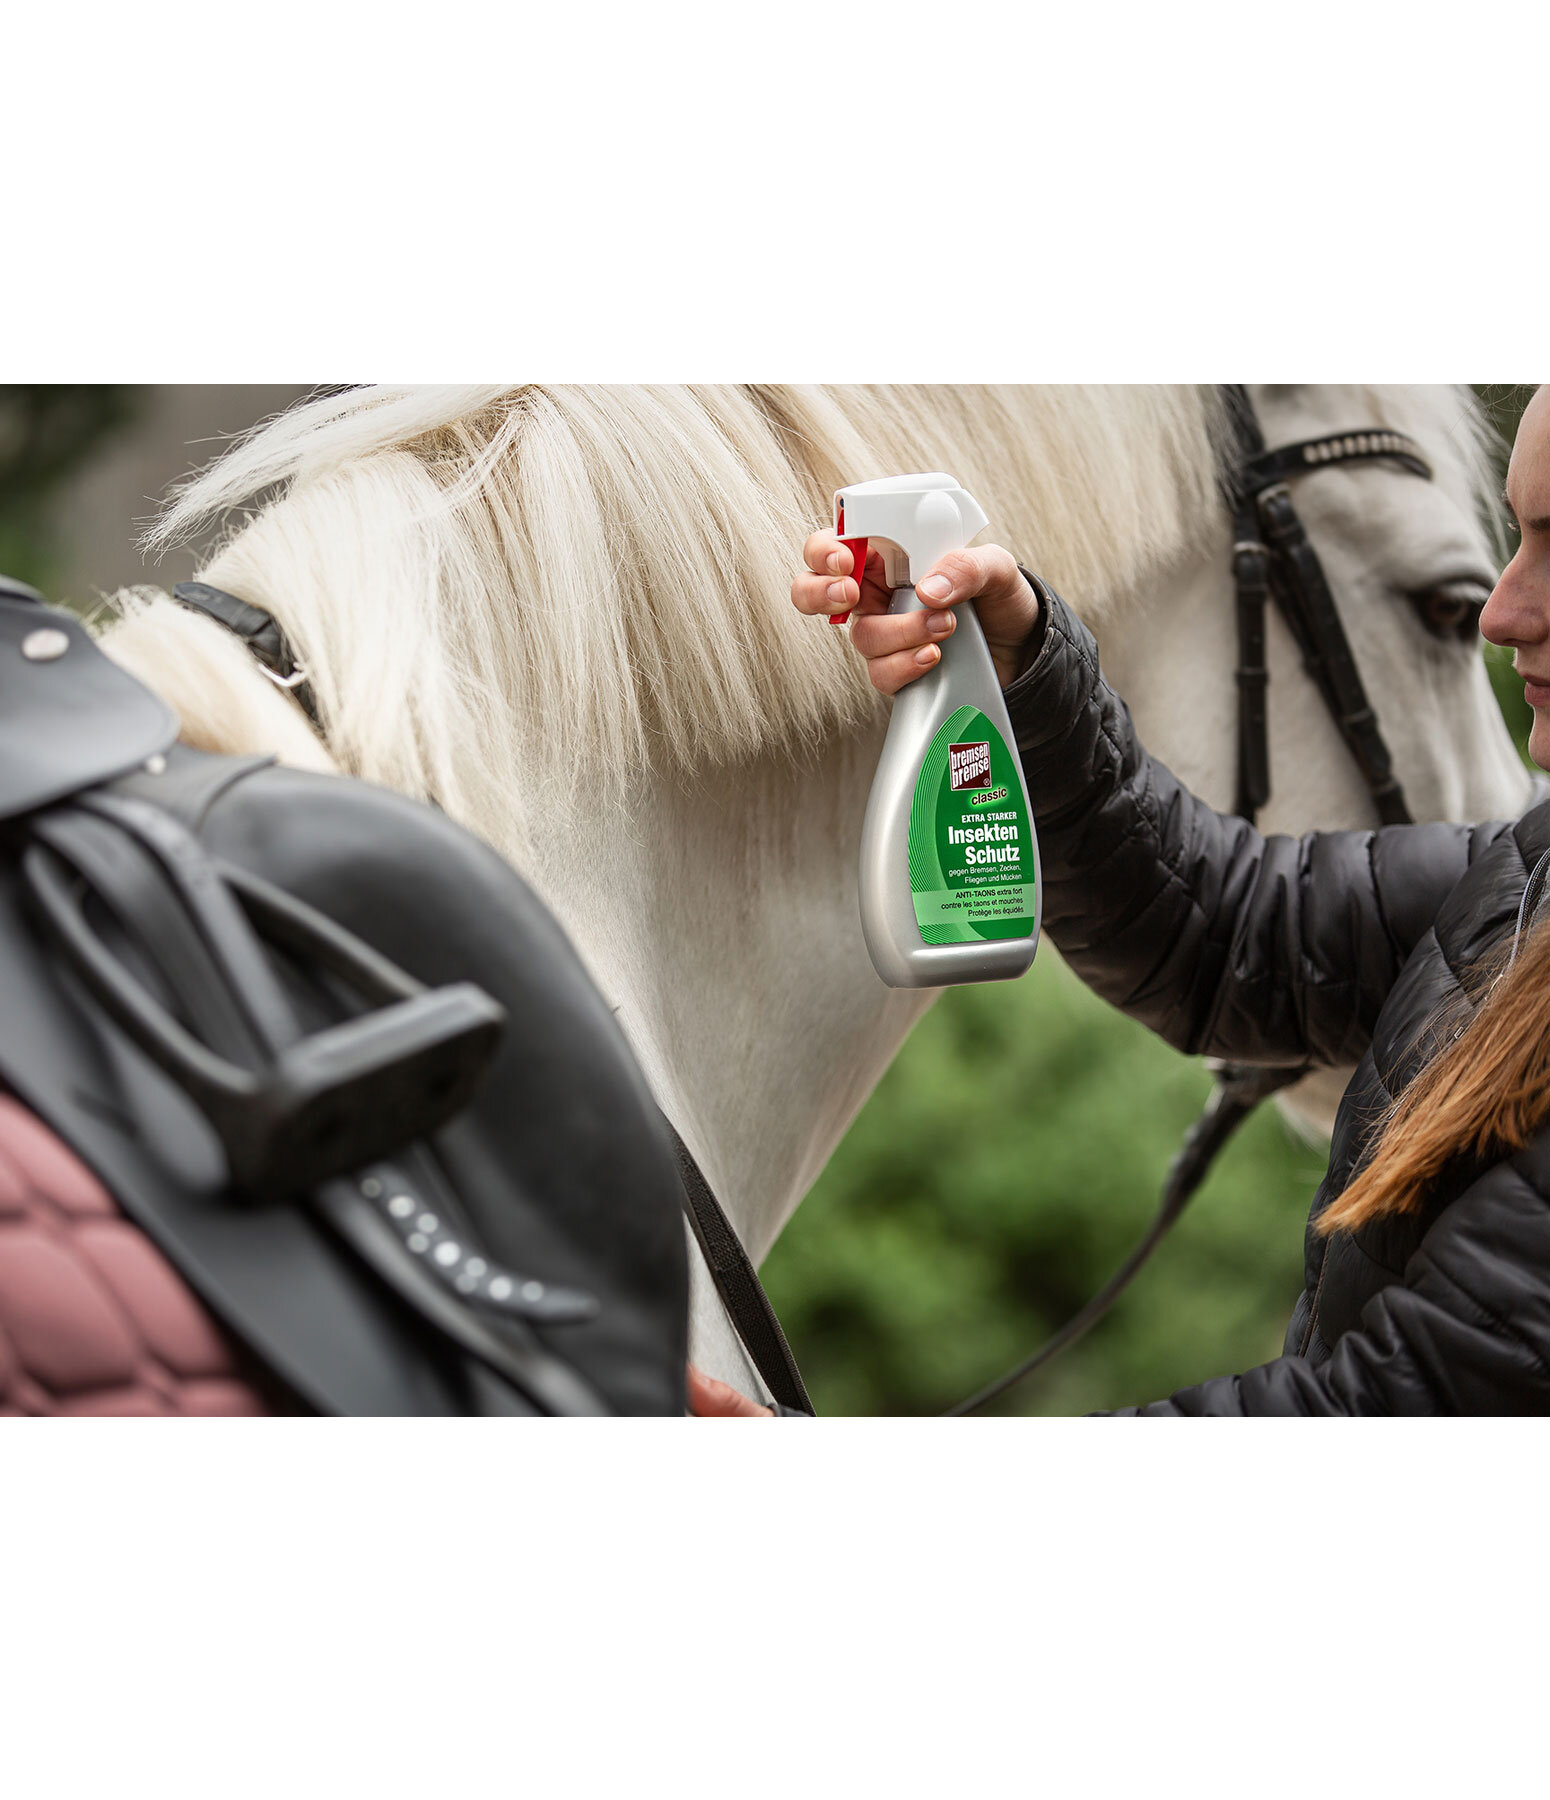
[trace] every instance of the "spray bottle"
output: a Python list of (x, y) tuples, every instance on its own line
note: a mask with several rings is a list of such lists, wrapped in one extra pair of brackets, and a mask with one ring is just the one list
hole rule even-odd
[[(935, 666), (898, 693), (864, 817), (858, 895), (864, 937), (875, 968), (885, 983), (898, 988), (932, 987), (1020, 976), (1035, 957), (1041, 898), (1038, 852), (1026, 787), (1001, 689), (977, 615), (965, 604)], [(893, 615), (923, 608), (912, 584), (945, 554), (966, 545), (988, 522), (981, 508), (950, 475), (926, 472), (851, 485), (835, 493), (835, 533), (851, 551), (859, 584), (870, 545), (880, 552)]]

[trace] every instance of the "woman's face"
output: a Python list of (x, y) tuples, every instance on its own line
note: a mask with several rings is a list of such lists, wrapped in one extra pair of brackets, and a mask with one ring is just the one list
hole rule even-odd
[(1501, 576), (1480, 618), (1480, 630), (1489, 641), (1514, 650), (1514, 669), (1525, 681), (1525, 699), (1535, 711), (1528, 752), (1538, 766), (1550, 770), (1550, 384), (1539, 387), (1523, 416), (1512, 453), (1507, 480), (1507, 496), (1522, 534), (1519, 549)]

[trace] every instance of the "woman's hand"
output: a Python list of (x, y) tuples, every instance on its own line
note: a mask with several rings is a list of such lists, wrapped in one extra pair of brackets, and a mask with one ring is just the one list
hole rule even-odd
[(688, 1400), (691, 1413), (697, 1417), (769, 1418), (775, 1417), (770, 1408), (756, 1403), (725, 1383), (705, 1375), (693, 1365), (688, 1364)]
[(888, 615), (889, 591), (883, 584), (881, 555), (869, 552), (858, 584), (852, 553), (830, 532), (811, 535), (804, 546), (805, 572), (792, 581), (791, 598), (799, 611), (821, 617), (852, 610), (851, 643), (867, 660), (870, 680), (883, 694), (894, 694), (940, 661), (940, 645), (957, 626), (952, 607), (972, 599), (1003, 688), (1021, 672), (1026, 646), (1038, 619), (1038, 600), (1007, 549), (992, 545), (952, 552), (940, 559), (916, 587), (924, 609), (899, 616)]

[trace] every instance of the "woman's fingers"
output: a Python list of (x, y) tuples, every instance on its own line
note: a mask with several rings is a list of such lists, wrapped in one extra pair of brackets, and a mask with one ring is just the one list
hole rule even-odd
[(904, 650), (868, 660), (867, 666), (868, 676), (874, 686), (885, 695), (893, 695), (941, 661), (941, 649), (934, 643), (915, 650)]
[(852, 551), (831, 534), (818, 532), (805, 541), (803, 555), (806, 571), (793, 580), (790, 597), (798, 610), (809, 615), (828, 616), (849, 611), (886, 611), (889, 595), (881, 580), (881, 559), (874, 554), (868, 555), (865, 569), (856, 571)]
[(959, 551), (942, 558), (917, 585), (916, 591), (925, 604), (920, 610), (901, 615), (873, 614), (858, 617), (850, 632), (853, 645), (867, 660), (869, 678), (880, 692), (892, 696), (940, 662), (940, 646), (956, 627), (954, 608), (969, 600), (975, 604), (1003, 684), (1017, 671), (1017, 653), (998, 654), (1003, 640), (1021, 645), (1037, 618), (1037, 603), (1012, 556), (997, 545)]
[(996, 544), (955, 551), (941, 558), (915, 585), (923, 610), (894, 617), (888, 613), (889, 596), (879, 555), (869, 552), (864, 570), (854, 571), (852, 553), (829, 531), (810, 535), (802, 550), (806, 570), (792, 582), (791, 597), (799, 612), (824, 617), (854, 613), (850, 640), (867, 661), (869, 676), (877, 690), (890, 696), (940, 662), (942, 642), (952, 633), (952, 609), (966, 601), (973, 601), (999, 679), (1004, 687), (1017, 676), (1038, 619), (1038, 599), (1009, 552)]
[(879, 693), (894, 693), (943, 660), (939, 646), (959, 627), (951, 612), (920, 612), (869, 612), (857, 615), (850, 631), (850, 641), (866, 658), (866, 674)]
[(811, 615), (824, 616), (854, 608), (859, 603), (860, 595), (852, 552), (830, 533), (815, 533), (806, 540), (802, 551), (806, 572), (793, 579), (791, 597), (798, 610)]
[(791, 598), (798, 610), (807, 614), (824, 616), (856, 607), (860, 600), (860, 592), (855, 579), (836, 575), (808, 573), (794, 578), (791, 589)]
[(829, 576), (854, 574), (852, 552), (830, 532), (819, 532), (811, 535), (804, 544), (803, 561), (810, 572)]
[(939, 643), (951, 634), (957, 625), (953, 613), (937, 610), (918, 610), (903, 614), (869, 613), (857, 617), (851, 628), (852, 646), (869, 661), (907, 649), (918, 649), (929, 644)]
[(975, 598), (993, 602), (1012, 602), (1021, 592), (1031, 594), (1015, 561), (1007, 550), (994, 544), (980, 548), (955, 551), (941, 558), (917, 585), (916, 592), (928, 606), (942, 608)]
[(687, 1388), (690, 1411), (697, 1417), (741, 1417), (768, 1418), (774, 1416), (769, 1408), (756, 1403), (727, 1384), (704, 1374), (691, 1363), (687, 1367)]

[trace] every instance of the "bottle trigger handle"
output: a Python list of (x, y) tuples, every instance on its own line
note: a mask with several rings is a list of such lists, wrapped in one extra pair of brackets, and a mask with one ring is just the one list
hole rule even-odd
[[(867, 537), (851, 538), (844, 537), (844, 501), (839, 499), (836, 503), (835, 530), (842, 545), (851, 551), (853, 558), (853, 575), (859, 590), (864, 573), (869, 541)], [(851, 615), (850, 610), (830, 616), (830, 623), (837, 626), (845, 626)]]

